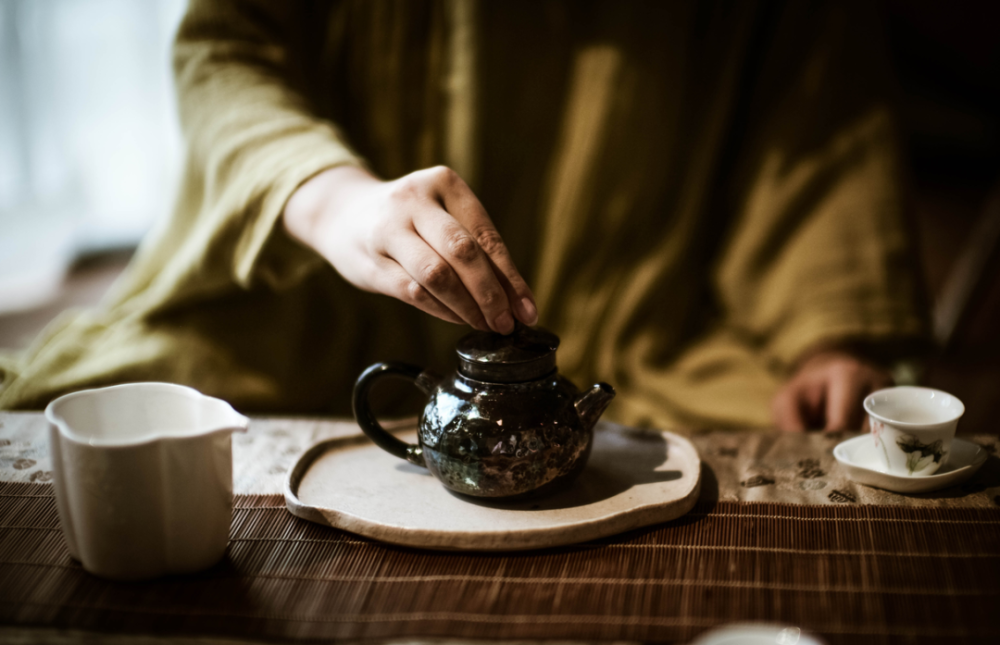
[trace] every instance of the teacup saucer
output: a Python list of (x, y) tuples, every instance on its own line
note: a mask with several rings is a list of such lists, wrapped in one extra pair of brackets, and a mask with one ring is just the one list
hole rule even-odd
[(953, 440), (948, 462), (932, 475), (918, 476), (902, 476), (884, 472), (882, 464), (878, 461), (871, 435), (867, 434), (841, 442), (835, 447), (833, 453), (838, 462), (846, 469), (849, 476), (855, 481), (866, 485), (900, 493), (919, 493), (937, 490), (962, 483), (976, 473), (988, 457), (987, 452), (975, 443), (957, 438)]

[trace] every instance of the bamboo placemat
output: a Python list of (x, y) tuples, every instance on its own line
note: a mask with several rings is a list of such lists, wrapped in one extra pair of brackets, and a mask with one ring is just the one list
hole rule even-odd
[(300, 640), (421, 638), (614, 640), (685, 642), (711, 627), (736, 621), (758, 620), (788, 623), (819, 632), (831, 643), (927, 642), (931, 643), (988, 642), (1000, 641), (1000, 510), (969, 508), (916, 508), (881, 506), (806, 506), (772, 503), (724, 502), (699, 506), (682, 520), (587, 545), (518, 554), (435, 553), (388, 546), (291, 517), (279, 495), (237, 495), (229, 551), (224, 561), (204, 574), (140, 583), (113, 583), (89, 575), (66, 553), (50, 484), (0, 483), (0, 623), (98, 631)]

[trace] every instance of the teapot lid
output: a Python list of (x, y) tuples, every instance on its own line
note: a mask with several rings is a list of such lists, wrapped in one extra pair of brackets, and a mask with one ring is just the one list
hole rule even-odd
[(491, 332), (473, 331), (461, 338), (455, 348), (459, 358), (459, 370), (464, 376), (481, 381), (499, 383), (515, 383), (535, 380), (542, 377), (556, 369), (556, 351), (560, 342), (558, 336), (541, 328), (534, 329), (517, 323), (514, 332), (506, 336)]

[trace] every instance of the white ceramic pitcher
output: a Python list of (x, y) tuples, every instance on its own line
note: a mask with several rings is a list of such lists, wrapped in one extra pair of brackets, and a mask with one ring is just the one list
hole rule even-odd
[(71, 555), (93, 574), (114, 579), (140, 579), (195, 572), (211, 566), (221, 558), (227, 547), (232, 514), (232, 463), (231, 432), (247, 430), (249, 420), (222, 400), (208, 397), (191, 388), (167, 383), (134, 383), (72, 393), (52, 401), (46, 409), (55, 489), (60, 522)]

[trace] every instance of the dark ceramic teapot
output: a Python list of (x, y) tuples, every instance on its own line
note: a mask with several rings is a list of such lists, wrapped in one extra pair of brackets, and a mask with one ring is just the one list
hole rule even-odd
[[(555, 354), (560, 339), (550, 332), (520, 326), (509, 336), (479, 331), (465, 335), (457, 345), (459, 370), (445, 379), (411, 365), (389, 362), (370, 366), (359, 378), (354, 388), (353, 405), (355, 417), (363, 431), (381, 448), (402, 459), (429, 469), (448, 489), (467, 495), (492, 498), (513, 498), (544, 493), (570, 481), (584, 468), (592, 446), (593, 428), (616, 392), (604, 382), (583, 393), (557, 372)], [(429, 397), (418, 424), (418, 445), (407, 444), (382, 429), (368, 405), (368, 394), (375, 381), (388, 376), (408, 378)]]

